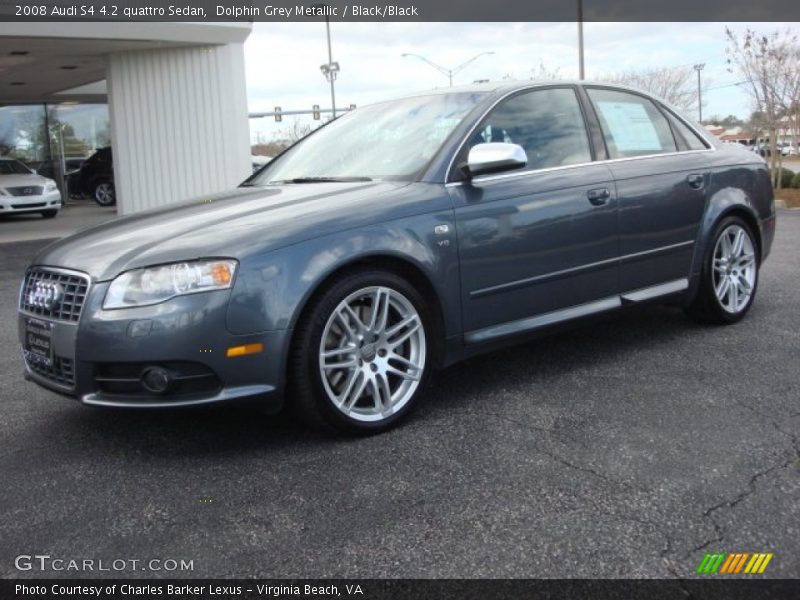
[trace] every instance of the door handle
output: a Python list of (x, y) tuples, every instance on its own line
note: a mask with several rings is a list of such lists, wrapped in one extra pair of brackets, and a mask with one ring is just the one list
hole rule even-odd
[(611, 192), (606, 188), (598, 188), (587, 191), (587, 197), (591, 204), (595, 206), (601, 206), (607, 204), (611, 196)]
[(704, 185), (704, 179), (703, 175), (699, 174), (692, 174), (687, 177), (687, 181), (690, 187), (694, 189), (701, 189)]

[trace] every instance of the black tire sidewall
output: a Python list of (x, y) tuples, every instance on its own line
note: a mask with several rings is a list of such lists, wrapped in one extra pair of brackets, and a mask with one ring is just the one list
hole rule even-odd
[[(734, 323), (740, 321), (749, 311), (754, 301), (758, 288), (760, 277), (760, 251), (757, 239), (750, 225), (738, 216), (730, 216), (722, 218), (715, 227), (708, 246), (704, 260), (701, 290), (706, 308), (710, 318), (721, 323)], [(745, 307), (737, 313), (731, 313), (724, 309), (717, 296), (714, 288), (713, 269), (713, 263), (714, 251), (723, 231), (732, 225), (738, 225), (746, 231), (754, 248), (756, 268), (755, 281), (752, 292)]]
[[(431, 330), (432, 322), (423, 297), (411, 284), (401, 277), (388, 271), (371, 270), (350, 273), (334, 281), (320, 296), (304, 317), (308, 321), (301, 325), (293, 354), (293, 372), (291, 386), (296, 394), (305, 395), (302, 410), (313, 409), (329, 427), (339, 431), (360, 434), (377, 433), (392, 427), (414, 409), (430, 375), (432, 358)], [(401, 294), (411, 302), (421, 319), (424, 329), (426, 348), (426, 362), (420, 382), (412, 397), (398, 412), (383, 420), (374, 422), (358, 421), (345, 415), (333, 405), (324, 388), (318, 364), (320, 346), (324, 329), (331, 314), (344, 299), (355, 291), (372, 286), (388, 287)]]

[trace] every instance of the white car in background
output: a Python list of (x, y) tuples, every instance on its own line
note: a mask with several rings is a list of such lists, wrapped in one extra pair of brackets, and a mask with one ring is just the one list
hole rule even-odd
[(37, 174), (15, 158), (0, 157), (0, 215), (38, 212), (45, 218), (55, 217), (62, 206), (62, 196), (54, 181)]

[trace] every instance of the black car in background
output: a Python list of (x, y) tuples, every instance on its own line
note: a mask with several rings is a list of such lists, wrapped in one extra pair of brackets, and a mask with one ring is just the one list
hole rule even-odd
[(100, 206), (110, 206), (116, 203), (114, 183), (113, 160), (111, 147), (105, 147), (99, 149), (82, 163), (79, 169), (68, 174), (68, 186), (71, 195), (90, 195)]

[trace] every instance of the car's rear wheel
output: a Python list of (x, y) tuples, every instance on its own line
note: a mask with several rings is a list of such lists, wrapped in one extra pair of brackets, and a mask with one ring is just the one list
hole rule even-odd
[(57, 215), (58, 211), (58, 210), (54, 209), (51, 209), (47, 210), (41, 211), (41, 216), (46, 219), (53, 218)]
[(363, 271), (348, 274), (334, 281), (317, 299), (306, 313), (297, 330), (291, 359), (289, 401), (295, 413), (312, 426), (356, 433), (383, 431), (398, 422), (413, 408), (427, 378), (429, 367), (428, 335), (430, 322), (423, 298), (413, 286), (396, 274), (380, 271)]
[(739, 217), (733, 216), (722, 220), (715, 229), (713, 240), (706, 253), (698, 293), (687, 311), (690, 316), (700, 321), (718, 324), (728, 324), (736, 322), (743, 318), (750, 308), (756, 293), (758, 282), (759, 259), (757, 242), (749, 225)]
[(94, 199), (100, 206), (110, 206), (116, 204), (115, 191), (113, 183), (108, 181), (100, 181), (94, 184), (92, 194)]

